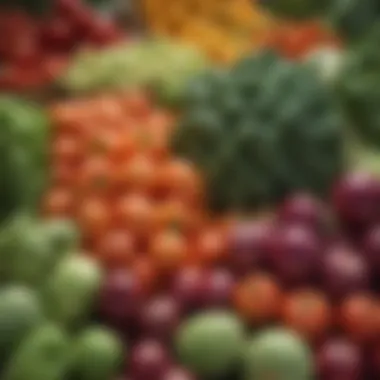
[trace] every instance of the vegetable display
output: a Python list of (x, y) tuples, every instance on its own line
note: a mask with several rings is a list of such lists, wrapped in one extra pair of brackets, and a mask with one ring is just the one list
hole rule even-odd
[(175, 104), (181, 97), (183, 88), (189, 80), (208, 66), (206, 58), (194, 48), (179, 45), (170, 41), (159, 39), (137, 41), (131, 44), (118, 46), (98, 52), (81, 52), (74, 60), (59, 82), (70, 92), (79, 93), (103, 90), (121, 89), (139, 87), (143, 86), (154, 90), (160, 99)]
[[(123, 36), (110, 19), (90, 10), (79, 0), (58, 0), (51, 3), (17, 0), (29, 16), (0, 0), (0, 36), (10, 36), (0, 41), (0, 90), (21, 90), (24, 82), (41, 84), (39, 58), (66, 61), (75, 45), (75, 55), (57, 80), (58, 67), (47, 74), (54, 84), (40, 105), (27, 100), (35, 91), (0, 96), (0, 196), (0, 380), (372, 380), (380, 378), (380, 183), (377, 103), (379, 29), (375, 28), (378, 8), (375, 3), (337, 0), (332, 3), (288, 0), (259, 2), (248, 1), (144, 0), (140, 9), (149, 33), (107, 48)], [(95, 0), (86, 3), (104, 7)]]
[(249, 210), (277, 200), (298, 188), (321, 194), (325, 192), (342, 169), (343, 164), (342, 139), (344, 121), (333, 94), (307, 65), (289, 62), (269, 51), (243, 59), (228, 71), (213, 71), (192, 81), (185, 96), (185, 110), (173, 137), (173, 150), (181, 156), (194, 162), (202, 171), (207, 185), (208, 199), (213, 209), (220, 210)]

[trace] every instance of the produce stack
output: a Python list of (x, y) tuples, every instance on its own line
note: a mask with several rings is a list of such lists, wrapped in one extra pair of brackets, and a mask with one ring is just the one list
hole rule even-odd
[(97, 49), (112, 44), (124, 38), (124, 31), (114, 24), (112, 20), (108, 20), (102, 17), (86, 4), (78, 1), (64, 0), (54, 1), (28, 1), (21, 4), (14, 3), (10, 4), (0, 4), (0, 34), (7, 37), (1, 39), (0, 46), (0, 91), (11, 91), (16, 92), (35, 91), (50, 85), (65, 68), (72, 54), (79, 48)]
[[(377, 7), (368, 1), (345, 3), (279, 1), (259, 5), (246, 2), (171, 2), (165, 15), (154, 7), (161, 3), (147, 0), (143, 5), (152, 29), (167, 37), (151, 36), (126, 44), (78, 52), (54, 83), (69, 96), (45, 107), (7, 96), (0, 99), (1, 210), (0, 247), (0, 377), (5, 380), (196, 380), (375, 380), (380, 378), (380, 208), (380, 187), (378, 149), (379, 124), (377, 98), (379, 33), (368, 17), (353, 25), (352, 10), (377, 18)], [(260, 51), (238, 57), (249, 48), (246, 38), (252, 37), (255, 11), (267, 20), (261, 5), (282, 20), (269, 31), (269, 24), (260, 24)], [(80, 2), (67, 1), (58, 4), (76, 8)], [(185, 21), (191, 12), (198, 19)], [(86, 28), (86, 42), (92, 40)], [(177, 41), (190, 41), (190, 47)]]

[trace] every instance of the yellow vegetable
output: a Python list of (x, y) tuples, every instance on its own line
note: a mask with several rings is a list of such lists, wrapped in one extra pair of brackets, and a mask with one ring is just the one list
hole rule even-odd
[(148, 30), (154, 34), (174, 37), (182, 41), (196, 46), (214, 60), (220, 63), (227, 63), (238, 59), (241, 55), (261, 46), (265, 41), (272, 24), (270, 17), (257, 5), (250, 0), (142, 0), (141, 8)]

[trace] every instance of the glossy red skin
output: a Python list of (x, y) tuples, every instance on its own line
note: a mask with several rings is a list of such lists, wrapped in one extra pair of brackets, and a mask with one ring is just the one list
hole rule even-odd
[(156, 379), (160, 380), (163, 379), (165, 373), (171, 365), (171, 359), (169, 354), (164, 346), (154, 340), (147, 339), (136, 343), (133, 347), (130, 356), (130, 361), (127, 370), (129, 370), (134, 380), (145, 380)]
[(368, 289), (369, 285), (370, 275), (367, 264), (361, 255), (352, 251), (344, 245), (338, 245), (325, 253), (322, 259), (321, 278), (322, 286), (327, 295), (328, 295), (335, 300), (341, 300), (349, 294)]
[(236, 274), (243, 275), (255, 269), (265, 266), (267, 257), (266, 256), (266, 250), (268, 242), (271, 236), (272, 224), (266, 221), (244, 221), (242, 222), (237, 222), (230, 227), (228, 233), (228, 259), (230, 267)]
[(366, 258), (368, 262), (373, 275), (377, 276), (380, 275), (380, 224), (378, 224), (368, 229), (364, 235), (361, 247)]
[(198, 309), (202, 307), (203, 303), (203, 293), (204, 289), (203, 284), (205, 272), (201, 269), (197, 267), (184, 267), (177, 272), (173, 280), (171, 287), (171, 292), (174, 298), (178, 301), (185, 312), (190, 312)]
[(143, 336), (150, 337), (165, 343), (170, 343), (176, 329), (180, 322), (181, 316), (181, 308), (178, 302), (174, 298), (169, 295), (159, 295), (149, 300), (143, 305), (139, 315), (139, 326)]
[(176, 365), (174, 366), (169, 368), (165, 373), (162, 379), (163, 380), (196, 380), (196, 377), (190, 372), (186, 369)]
[(136, 319), (145, 299), (145, 291), (137, 276), (132, 272), (120, 269), (110, 273), (106, 279), (101, 290), (99, 298), (99, 313), (105, 321), (120, 328), (128, 328), (134, 325)]
[(280, 208), (278, 214), (278, 218), (281, 222), (285, 223), (300, 224), (305, 225), (319, 232), (323, 228), (326, 221), (326, 211), (323, 204), (315, 198), (308, 194), (304, 193), (300, 193), (289, 197), (286, 199)]
[(378, 310), (379, 306), (375, 297), (369, 293), (354, 293), (343, 300), (339, 309), (339, 324), (346, 335), (356, 342), (362, 345), (373, 344), (377, 340), (379, 331)]
[(361, 172), (356, 173), (352, 173), (343, 178), (334, 186), (332, 196), (333, 207), (338, 217), (343, 223), (360, 228), (369, 226), (379, 220), (380, 196), (380, 182), (377, 178), (370, 174)]
[(235, 283), (234, 278), (231, 273), (224, 269), (216, 269), (206, 271), (203, 286), (203, 308), (221, 308), (230, 306), (231, 302), (232, 294), (234, 287)]
[(47, 65), (46, 60), (52, 55), (58, 54), (70, 55), (77, 48), (89, 45), (102, 47), (124, 39), (124, 33), (111, 21), (105, 20), (94, 12), (81, 1), (73, 0), (57, 0), (51, 12), (50, 19), (39, 22), (25, 13), (17, 11), (3, 12), (0, 16), (0, 35), (5, 35), (9, 37), (0, 41), (0, 61), (5, 62), (5, 72), (0, 75), (0, 90), (5, 91), (23, 92), (42, 88), (48, 84), (60, 74), (61, 70), (57, 70), (57, 66)]
[(270, 261), (270, 267), (274, 272), (285, 284), (293, 286), (303, 284), (313, 283), (320, 267), (322, 252), (322, 245), (317, 235), (312, 230), (300, 225), (284, 225), (274, 229), (270, 243), (267, 249), (268, 257)]
[(359, 380), (363, 379), (364, 368), (363, 358), (363, 354), (358, 346), (342, 338), (332, 338), (325, 342), (320, 348), (317, 354), (316, 361), (320, 378), (324, 380)]

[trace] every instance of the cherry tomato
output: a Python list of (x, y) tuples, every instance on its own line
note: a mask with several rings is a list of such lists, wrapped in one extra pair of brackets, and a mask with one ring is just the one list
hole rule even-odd
[(73, 186), (75, 182), (77, 175), (77, 166), (67, 162), (62, 162), (58, 160), (53, 162), (53, 169), (51, 174), (51, 178), (54, 185)]
[(314, 340), (323, 336), (331, 325), (331, 309), (327, 299), (323, 294), (313, 290), (301, 290), (290, 294), (285, 298), (282, 317), (285, 324), (305, 336), (309, 339)]
[(99, 156), (95, 156), (86, 160), (81, 166), (79, 170), (78, 179), (78, 185), (82, 193), (94, 193), (92, 192), (101, 193), (109, 192), (114, 184), (114, 179), (113, 174), (112, 167), (109, 161), (105, 157)]
[(53, 149), (53, 158), (65, 162), (77, 163), (82, 157), (82, 149), (80, 140), (74, 135), (61, 135), (54, 141), (52, 151)]
[(174, 230), (166, 230), (152, 237), (150, 248), (150, 254), (155, 264), (159, 270), (164, 273), (172, 273), (184, 263), (188, 254), (188, 248), (186, 239), (181, 234)]
[(202, 216), (199, 211), (194, 208), (188, 206), (178, 199), (174, 198), (158, 202), (154, 208), (153, 213), (153, 227), (155, 231), (161, 231), (169, 228), (173, 228), (185, 234), (190, 234), (197, 231), (201, 228), (202, 220)]
[(41, 30), (40, 34), (40, 40), (43, 48), (52, 51), (67, 51), (74, 48), (75, 44), (77, 43), (72, 25), (68, 21), (61, 17), (55, 17), (48, 21), (48, 23), (44, 24)]
[(120, 224), (126, 227), (131, 231), (140, 235), (146, 235), (151, 230), (153, 218), (152, 217), (153, 209), (153, 205), (149, 199), (145, 196), (141, 194), (137, 193), (126, 195), (117, 201), (116, 208), (116, 217)]
[(169, 161), (160, 168), (157, 177), (158, 187), (169, 194), (171, 196), (175, 196), (191, 203), (200, 199), (200, 180), (194, 169), (188, 162), (177, 159)]
[(225, 258), (227, 245), (227, 241), (224, 229), (220, 227), (210, 227), (200, 231), (196, 240), (195, 247), (196, 256), (200, 263), (207, 266), (216, 264), (221, 262)]
[(275, 279), (269, 275), (260, 273), (249, 276), (237, 284), (234, 294), (234, 302), (236, 310), (249, 322), (255, 325), (265, 323), (271, 321), (276, 318), (279, 314), (282, 297), (281, 291)]
[(353, 339), (362, 343), (371, 341), (376, 337), (378, 330), (378, 322), (377, 318), (378, 304), (372, 295), (359, 293), (358, 294), (354, 294), (346, 298), (341, 305), (339, 315), (339, 321), (345, 332)]
[(43, 211), (46, 216), (60, 217), (64, 217), (71, 216), (72, 210), (73, 212), (74, 201), (72, 193), (66, 188), (56, 188), (49, 191), (46, 196), (43, 200)]
[(150, 114), (152, 107), (151, 101), (144, 92), (140, 91), (134, 91), (127, 94), (122, 101), (122, 105), (123, 105), (130, 115), (136, 118), (142, 118), (147, 116)]
[(106, 201), (100, 198), (91, 196), (83, 199), (78, 206), (78, 212), (77, 217), (78, 223), (86, 235), (90, 234), (92, 236), (98, 236), (104, 233), (109, 227), (111, 223), (109, 210), (109, 206)]
[(152, 259), (149, 257), (141, 255), (137, 255), (136, 259), (132, 265), (132, 269), (136, 275), (140, 280), (146, 292), (150, 293), (157, 289), (158, 279), (157, 271), (154, 264)]
[(115, 268), (129, 266), (133, 261), (135, 253), (134, 240), (132, 235), (127, 230), (113, 229), (99, 236), (96, 246), (96, 250), (97, 256), (107, 268)]
[(144, 155), (136, 155), (125, 162), (119, 169), (120, 178), (119, 183), (125, 188), (131, 191), (140, 192), (146, 193), (151, 191), (153, 187), (154, 183), (156, 170), (156, 166), (153, 160), (148, 157)]

